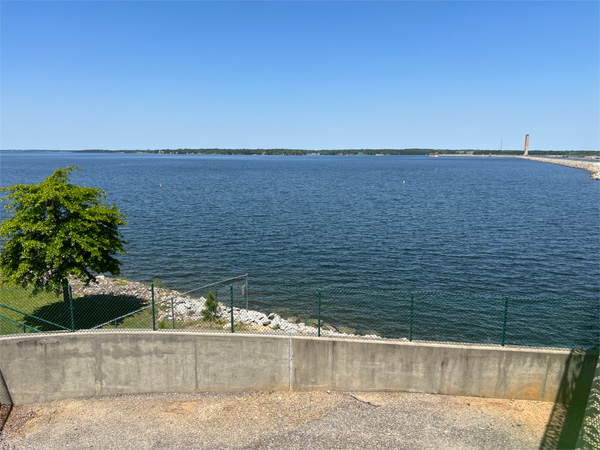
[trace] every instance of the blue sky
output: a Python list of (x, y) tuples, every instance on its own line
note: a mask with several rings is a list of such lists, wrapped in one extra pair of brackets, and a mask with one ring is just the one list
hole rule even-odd
[(559, 150), (577, 149), (598, 150), (600, 142), (599, 2), (594, 2), (58, 2), (1, 1), (0, 149), (77, 149), (244, 148), (457, 148), (500, 149), (522, 149), (526, 132), (531, 135), (530, 149)]

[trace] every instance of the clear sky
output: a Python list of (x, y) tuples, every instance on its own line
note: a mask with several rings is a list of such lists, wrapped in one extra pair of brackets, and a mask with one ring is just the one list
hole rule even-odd
[(526, 132), (531, 135), (530, 149), (599, 150), (600, 136), (599, 1), (530, 2), (126, 2), (55, 2), (1, 1), (0, 149), (296, 148), (311, 149), (378, 148), (500, 149), (522, 149)]

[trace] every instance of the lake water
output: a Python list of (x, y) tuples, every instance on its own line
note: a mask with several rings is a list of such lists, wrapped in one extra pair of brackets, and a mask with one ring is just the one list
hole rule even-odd
[[(407, 332), (405, 294), (401, 299), (393, 292), (430, 291), (446, 293), (444, 297), (429, 296), (426, 304), (415, 300), (415, 318), (421, 317), (421, 335), (458, 340), (467, 332), (454, 329), (469, 326), (474, 309), (503, 313), (504, 298), (545, 297), (540, 303), (511, 300), (511, 313), (521, 312), (519, 329), (527, 329), (525, 343), (551, 345), (586, 345), (597, 339), (598, 301), (600, 289), (600, 183), (581, 170), (511, 158), (490, 158), (398, 156), (229, 156), (2, 152), (0, 156), (1, 184), (37, 183), (61, 166), (76, 165), (84, 170), (73, 174), (73, 182), (102, 188), (130, 221), (123, 231), (128, 244), (121, 275), (140, 281), (160, 280), (170, 287), (185, 289), (232, 276), (249, 272), (251, 299), (259, 309), (289, 311), (314, 315), (314, 301), (300, 293), (322, 288), (324, 316), (333, 322), (399, 336)], [(444, 322), (450, 311), (458, 317), (436, 334), (436, 324)], [(497, 333), (491, 336), (469, 336), (470, 341), (496, 341)], [(359, 323), (372, 320), (373, 314), (380, 316), (369, 326)], [(368, 306), (357, 307), (369, 295)], [(441, 303), (450, 308), (437, 310)]]

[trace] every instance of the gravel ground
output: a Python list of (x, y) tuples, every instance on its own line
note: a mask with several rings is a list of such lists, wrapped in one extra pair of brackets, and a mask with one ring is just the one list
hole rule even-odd
[(435, 449), (444, 448), (477, 449), (496, 448), (539, 449), (554, 403), (504, 400), (407, 393), (266, 392), (248, 393), (155, 394), (102, 397), (61, 401), (14, 407), (4, 427), (5, 432), (28, 439), (40, 450), (63, 449), (299, 449)]

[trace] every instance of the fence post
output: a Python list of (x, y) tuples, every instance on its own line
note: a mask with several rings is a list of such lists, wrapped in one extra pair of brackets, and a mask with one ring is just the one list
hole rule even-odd
[(321, 335), (321, 290), (319, 287), (318, 292), (318, 337), (322, 336)]
[(246, 310), (248, 310), (248, 274), (246, 274), (245, 279), (245, 287), (244, 291), (246, 303)]
[(233, 301), (233, 285), (230, 285), (230, 304), (231, 324), (231, 333), (234, 333), (234, 326)]
[(502, 341), (501, 346), (504, 346), (505, 344), (506, 327), (507, 323), (508, 300), (508, 296), (506, 296), (505, 300), (504, 319), (503, 326)]
[(171, 297), (171, 301), (172, 319), (172, 329), (175, 329), (175, 324), (174, 307), (174, 299), (172, 295)]
[(68, 285), (69, 297), (70, 308), (71, 322), (71, 329), (74, 333), (75, 329), (74, 310), (73, 306), (72, 291), (71, 285), (70, 284)]
[(155, 299), (154, 284), (152, 281), (151, 286), (151, 293), (152, 309), (152, 313), (153, 331), (157, 330), (156, 329), (155, 310)]
[(411, 293), (410, 313), (410, 324), (409, 337), (409, 341), (412, 342), (413, 326), (413, 317), (414, 295), (412, 291)]

